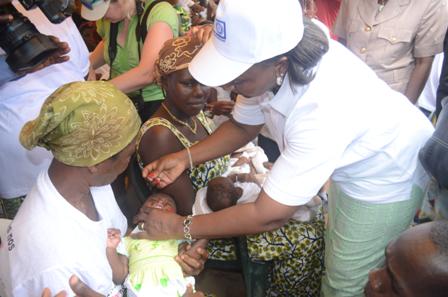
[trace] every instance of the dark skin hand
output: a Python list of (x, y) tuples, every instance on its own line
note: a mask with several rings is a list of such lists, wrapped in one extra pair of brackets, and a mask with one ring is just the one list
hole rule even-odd
[[(61, 42), (58, 38), (53, 36), (48, 37), (57, 45), (58, 49), (54, 54), (49, 57), (45, 60), (39, 64), (35, 66), (28, 69), (23, 70), (16, 74), (23, 75), (35, 72), (40, 70), (50, 65), (55, 64), (61, 63), (65, 62), (69, 60), (69, 56), (67, 55), (70, 51), (69, 45), (65, 42)], [(9, 14), (2, 14), (0, 17), (0, 24), (11, 22), (13, 20), (13, 16)], [(12, 1), (6, 0), (0, 0), (0, 7), (10, 3)]]
[[(201, 240), (197, 240), (191, 244), (183, 243), (179, 248), (179, 252), (175, 259), (181, 267), (184, 275), (188, 275), (192, 276), (197, 275), (203, 270), (205, 263), (208, 257), (208, 253), (206, 249), (208, 240), (204, 239), (199, 239)], [(145, 216), (145, 213), (151, 208), (146, 208), (142, 207), (137, 215), (134, 219), (134, 224), (145, 220), (140, 218)], [(135, 239), (145, 239), (145, 232), (139, 232), (137, 233), (129, 235)]]
[(65, 62), (69, 60), (69, 56), (67, 55), (70, 51), (69, 45), (65, 42), (61, 42), (58, 38), (53, 36), (49, 36), (50, 39), (58, 46), (58, 50), (57, 50), (50, 56), (45, 60), (39, 64), (35, 66), (25, 70), (23, 70), (18, 73), (19, 75), (23, 75), (35, 72), (53, 64), (56, 64)]
[(235, 102), (231, 101), (216, 101), (216, 102), (208, 104), (207, 105), (207, 109), (212, 111), (211, 112), (215, 115), (221, 115), (230, 116), (231, 113), (235, 104)]
[[(12, 21), (13, 19), (12, 15), (7, 14), (4, 14), (0, 15), (0, 24), (6, 23)], [(0, 0), (0, 6), (3, 6), (11, 2), (10, 0)]]

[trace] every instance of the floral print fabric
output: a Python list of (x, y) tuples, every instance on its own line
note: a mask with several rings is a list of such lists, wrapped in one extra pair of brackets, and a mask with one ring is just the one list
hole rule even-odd
[(25, 148), (30, 149), (36, 146), (41, 146), (50, 150), (58, 161), (71, 166), (91, 166), (99, 163), (122, 151), (134, 138), (138, 132), (141, 122), (136, 109), (128, 97), (109, 82), (96, 81), (76, 82), (63, 85), (47, 98), (43, 105), (39, 115), (36, 119), (25, 124), (20, 134), (20, 141)]

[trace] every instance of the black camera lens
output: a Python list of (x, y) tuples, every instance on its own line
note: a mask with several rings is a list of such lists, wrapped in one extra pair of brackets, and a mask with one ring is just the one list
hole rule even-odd
[(41, 63), (50, 56), (54, 54), (54, 52), (58, 50), (58, 46), (47, 36), (39, 33), (35, 26), (25, 17), (17, 11), (17, 9), (11, 4), (0, 7), (0, 14), (11, 14), (13, 17), (13, 21), (5, 24), (0, 24), (0, 46), (6, 53), (8, 57), (7, 57), (6, 61), (12, 70), (16, 72), (24, 71)]
[(18, 0), (27, 10), (34, 9), (37, 5), (45, 15), (49, 21), (56, 24), (62, 22), (76, 10), (75, 0)]

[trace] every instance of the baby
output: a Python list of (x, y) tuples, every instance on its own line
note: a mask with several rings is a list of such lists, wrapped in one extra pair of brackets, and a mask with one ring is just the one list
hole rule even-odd
[[(185, 293), (188, 284), (194, 285), (194, 277), (189, 277), (185, 278), (180, 266), (174, 259), (178, 252), (179, 241), (175, 240), (167, 240), (161, 241), (141, 239), (134, 239), (127, 235), (121, 245), (120, 231), (116, 229), (108, 229), (107, 257), (112, 268), (113, 279), (116, 284), (120, 284), (124, 283), (128, 290), (128, 296), (167, 296), (173, 297), (181, 296)], [(155, 208), (174, 213), (176, 212), (176, 208), (174, 200), (168, 195), (161, 193), (157, 193), (148, 197), (143, 206), (144, 207)], [(132, 233), (139, 232), (138, 227), (132, 231)]]
[[(252, 174), (234, 174), (227, 177), (216, 177), (209, 182), (207, 187), (199, 190), (193, 208), (193, 213), (196, 215), (209, 213), (213, 211), (218, 211), (232, 206), (238, 204), (254, 202), (257, 199), (261, 189), (256, 176)], [(307, 204), (300, 206), (291, 218), (300, 221), (308, 221), (315, 217), (321, 204), (321, 200), (318, 196), (314, 196)]]
[(243, 193), (243, 189), (241, 187), (235, 186), (233, 182), (230, 177), (216, 177), (210, 181), (207, 188), (206, 197), (207, 204), (212, 211), (218, 211), (229, 207), (237, 204), (238, 199), (240, 199)]

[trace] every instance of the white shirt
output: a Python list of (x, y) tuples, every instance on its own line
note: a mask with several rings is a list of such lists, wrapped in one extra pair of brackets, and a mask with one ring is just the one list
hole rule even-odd
[(309, 201), (318, 191), (329, 177), (347, 194), (353, 198), (374, 203), (387, 203), (409, 199), (416, 171), (418, 150), (432, 134), (433, 127), (420, 111), (401, 94), (390, 89), (371, 69), (344, 47), (331, 39), (329, 52), (322, 58), (313, 81), (305, 87), (298, 87), (292, 92), (287, 76), (276, 96), (269, 94), (250, 99), (239, 97), (233, 113), (235, 120), (241, 123), (251, 125), (265, 124), (271, 132), (281, 151), (281, 155), (274, 165), (263, 187), (265, 192), (273, 199), (285, 205), (302, 205)]
[(437, 54), (434, 58), (432, 65), (431, 71), (429, 75), (423, 90), (418, 99), (418, 106), (423, 108), (429, 111), (434, 112), (436, 108), (437, 89), (439, 85), (440, 76), (444, 58), (444, 52)]
[(71, 275), (75, 274), (91, 288), (100, 293), (106, 295), (115, 287), (112, 280), (112, 271), (106, 256), (107, 228), (119, 228), (124, 235), (126, 230), (126, 221), (117, 204), (110, 186), (92, 187), (91, 192), (95, 205), (100, 217), (100, 221), (92, 221), (66, 201), (59, 193), (52, 183), (46, 170), (39, 175), (35, 185), (23, 203), (8, 232), (9, 255), (11, 267), (11, 274), (13, 297), (41, 296), (43, 288), (48, 287), (54, 295), (64, 289), (69, 296), (73, 296), (68, 281)]
[(51, 153), (42, 148), (38, 148), (28, 151), (22, 147), (19, 141), (19, 134), (22, 127), (26, 122), (36, 118), (45, 99), (61, 85), (74, 81), (82, 81), (87, 73), (89, 65), (87, 48), (71, 17), (59, 24), (51, 24), (39, 8), (26, 11), (18, 1), (13, 1), (14, 6), (32, 22), (42, 34), (55, 36), (69, 44), (70, 50), (70, 60), (61, 64), (52, 65), (34, 73), (25, 76), (17, 80), (6, 83), (0, 87), (0, 170), (8, 174), (0, 174), (0, 198), (12, 198), (27, 194), (35, 182), (40, 171), (48, 168), (52, 157)]

